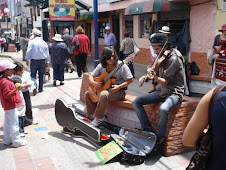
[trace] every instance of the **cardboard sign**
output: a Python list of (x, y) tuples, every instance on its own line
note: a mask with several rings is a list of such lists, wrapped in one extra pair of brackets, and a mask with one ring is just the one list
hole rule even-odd
[(98, 158), (102, 163), (103, 164), (104, 164), (119, 154), (123, 151), (115, 142), (116, 141), (112, 141), (110, 142), (101, 148), (96, 151), (95, 153)]

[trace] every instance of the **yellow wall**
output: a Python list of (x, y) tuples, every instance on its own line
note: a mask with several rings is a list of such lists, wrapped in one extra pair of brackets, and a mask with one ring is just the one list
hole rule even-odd
[(216, 35), (219, 34), (218, 30), (222, 28), (220, 27), (224, 24), (226, 24), (226, 12), (223, 12), (222, 9), (222, 0), (217, 0), (217, 8), (215, 22), (216, 28), (215, 33)]

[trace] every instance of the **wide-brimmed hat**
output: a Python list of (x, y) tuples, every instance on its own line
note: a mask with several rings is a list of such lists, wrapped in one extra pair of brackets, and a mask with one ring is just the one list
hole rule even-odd
[(107, 26), (106, 25), (105, 30), (110, 30), (110, 28), (111, 27)]
[(155, 45), (164, 45), (168, 40), (167, 36), (165, 34), (161, 33), (156, 33), (150, 40), (152, 46)]
[(41, 36), (41, 31), (39, 29), (35, 28), (32, 30), (32, 34), (35, 35)]
[(222, 28), (219, 30), (217, 31), (221, 32), (226, 31), (226, 24), (222, 25)]
[(170, 33), (170, 28), (167, 26), (163, 26), (161, 30), (158, 31), (161, 33), (171, 34)]
[(8, 60), (4, 60), (0, 62), (0, 72), (1, 72), (7, 69), (13, 69), (17, 66), (10, 61)]
[(63, 41), (61, 34), (55, 34), (55, 35), (52, 39), (56, 41)]

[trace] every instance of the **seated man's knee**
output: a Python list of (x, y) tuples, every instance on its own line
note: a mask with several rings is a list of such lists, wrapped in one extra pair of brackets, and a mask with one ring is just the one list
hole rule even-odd
[(138, 106), (142, 106), (144, 105), (140, 102), (139, 97), (137, 97), (132, 101), (132, 105), (135, 107)]
[(103, 98), (104, 98), (108, 99), (109, 93), (107, 90), (104, 90), (100, 92), (100, 96), (98, 97)]
[(84, 98), (89, 98), (89, 93), (90, 92), (86, 91), (84, 96), (86, 97)]
[(159, 116), (167, 116), (169, 111), (167, 108), (162, 105), (159, 107)]

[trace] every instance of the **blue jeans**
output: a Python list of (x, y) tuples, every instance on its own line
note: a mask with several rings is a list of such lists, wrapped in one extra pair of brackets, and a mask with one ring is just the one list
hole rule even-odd
[[(135, 73), (133, 65), (133, 62), (129, 62), (128, 66), (133, 76), (134, 77), (135, 77)], [(122, 61), (127, 57), (131, 54), (123, 54), (122, 57)]]
[(19, 131), (20, 133), (24, 133), (24, 128), (25, 116), (21, 116), (23, 117), (18, 117), (19, 119), (18, 123), (19, 121)]
[(65, 64), (52, 64), (53, 70), (53, 80), (64, 81), (64, 68)]
[(43, 90), (43, 82), (45, 70), (45, 61), (44, 59), (40, 60), (34, 60), (32, 59), (30, 64), (31, 80), (33, 81), (35, 86), (37, 87), (36, 79), (36, 75), (38, 71), (39, 81), (39, 86), (38, 90), (41, 91)]
[(156, 132), (157, 138), (158, 136), (158, 141), (161, 142), (164, 140), (167, 135), (167, 126), (169, 114), (169, 110), (174, 106), (180, 102), (180, 100), (177, 96), (173, 95), (163, 98), (159, 96), (158, 92), (154, 91), (154, 92), (141, 96), (135, 98), (132, 103), (138, 117), (144, 130), (146, 131), (155, 132), (149, 120), (146, 112), (144, 108), (144, 105), (153, 103), (164, 102), (160, 105), (159, 110), (159, 117), (158, 128)]

